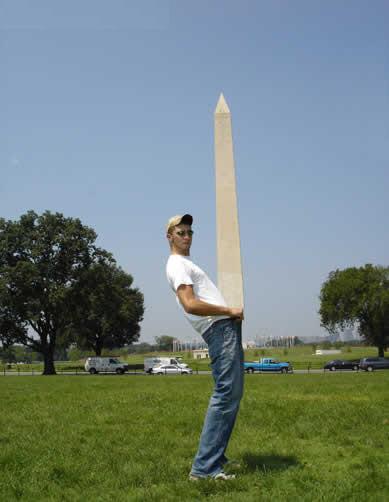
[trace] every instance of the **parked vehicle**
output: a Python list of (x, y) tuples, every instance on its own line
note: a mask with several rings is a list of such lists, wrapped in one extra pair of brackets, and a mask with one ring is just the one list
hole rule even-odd
[(110, 373), (122, 374), (126, 372), (129, 368), (128, 364), (121, 362), (119, 359), (111, 357), (87, 357), (85, 364), (85, 370), (91, 374), (96, 374), (101, 372)]
[(144, 361), (144, 371), (147, 373), (151, 373), (151, 370), (156, 367), (163, 365), (174, 365), (178, 367), (179, 368), (184, 369), (188, 367), (188, 365), (184, 363), (183, 363), (175, 358), (169, 357), (154, 357), (152, 358), (145, 358)]
[(193, 373), (192, 369), (188, 367), (184, 368), (181, 368), (176, 365), (161, 365), (151, 369), (151, 373), (154, 374), (164, 375), (165, 374), (191, 374)]
[(324, 365), (324, 369), (327, 369), (332, 371), (341, 370), (351, 370), (358, 371), (359, 369), (359, 360), (331, 360)]
[(384, 369), (389, 369), (389, 358), (381, 357), (371, 357), (367, 358), (362, 358), (359, 363), (360, 369), (371, 372), (375, 370)]
[(244, 370), (248, 373), (254, 373), (255, 371), (278, 372), (284, 373), (293, 372), (293, 366), (288, 362), (280, 362), (274, 359), (270, 358), (262, 358), (257, 362), (244, 362)]

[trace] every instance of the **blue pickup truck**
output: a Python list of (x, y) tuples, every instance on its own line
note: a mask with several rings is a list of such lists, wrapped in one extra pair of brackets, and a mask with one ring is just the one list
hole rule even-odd
[(255, 371), (262, 372), (269, 372), (292, 373), (293, 371), (293, 366), (288, 362), (280, 362), (274, 359), (270, 358), (262, 358), (257, 362), (244, 362), (244, 370), (248, 373), (254, 373)]

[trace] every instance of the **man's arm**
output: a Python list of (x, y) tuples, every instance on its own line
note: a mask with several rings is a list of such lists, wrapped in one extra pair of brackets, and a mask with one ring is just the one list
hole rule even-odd
[(201, 316), (223, 315), (243, 320), (244, 316), (243, 313), (243, 308), (234, 308), (210, 304), (202, 301), (195, 297), (192, 286), (181, 284), (177, 290), (177, 295), (185, 311), (190, 314)]

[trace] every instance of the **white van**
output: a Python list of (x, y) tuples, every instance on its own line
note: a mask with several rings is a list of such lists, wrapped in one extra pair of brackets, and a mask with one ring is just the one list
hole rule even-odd
[(96, 374), (100, 372), (122, 374), (128, 370), (128, 364), (124, 363), (113, 357), (87, 357), (85, 364), (85, 370), (91, 374)]
[(147, 373), (151, 373), (151, 370), (162, 365), (172, 365), (176, 366), (181, 369), (185, 369), (188, 368), (188, 365), (179, 361), (175, 358), (167, 357), (154, 357), (152, 358), (145, 358), (144, 361), (144, 371)]

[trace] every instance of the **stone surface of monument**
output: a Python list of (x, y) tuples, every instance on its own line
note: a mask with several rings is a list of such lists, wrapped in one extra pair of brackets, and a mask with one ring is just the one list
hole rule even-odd
[(217, 238), (217, 258), (218, 286), (224, 297), (229, 307), (243, 307), (244, 302), (243, 289), (243, 280), (241, 258), (238, 211), (232, 134), (231, 113), (222, 93), (216, 107), (214, 116), (215, 120), (215, 160), (216, 182), (216, 216)]

